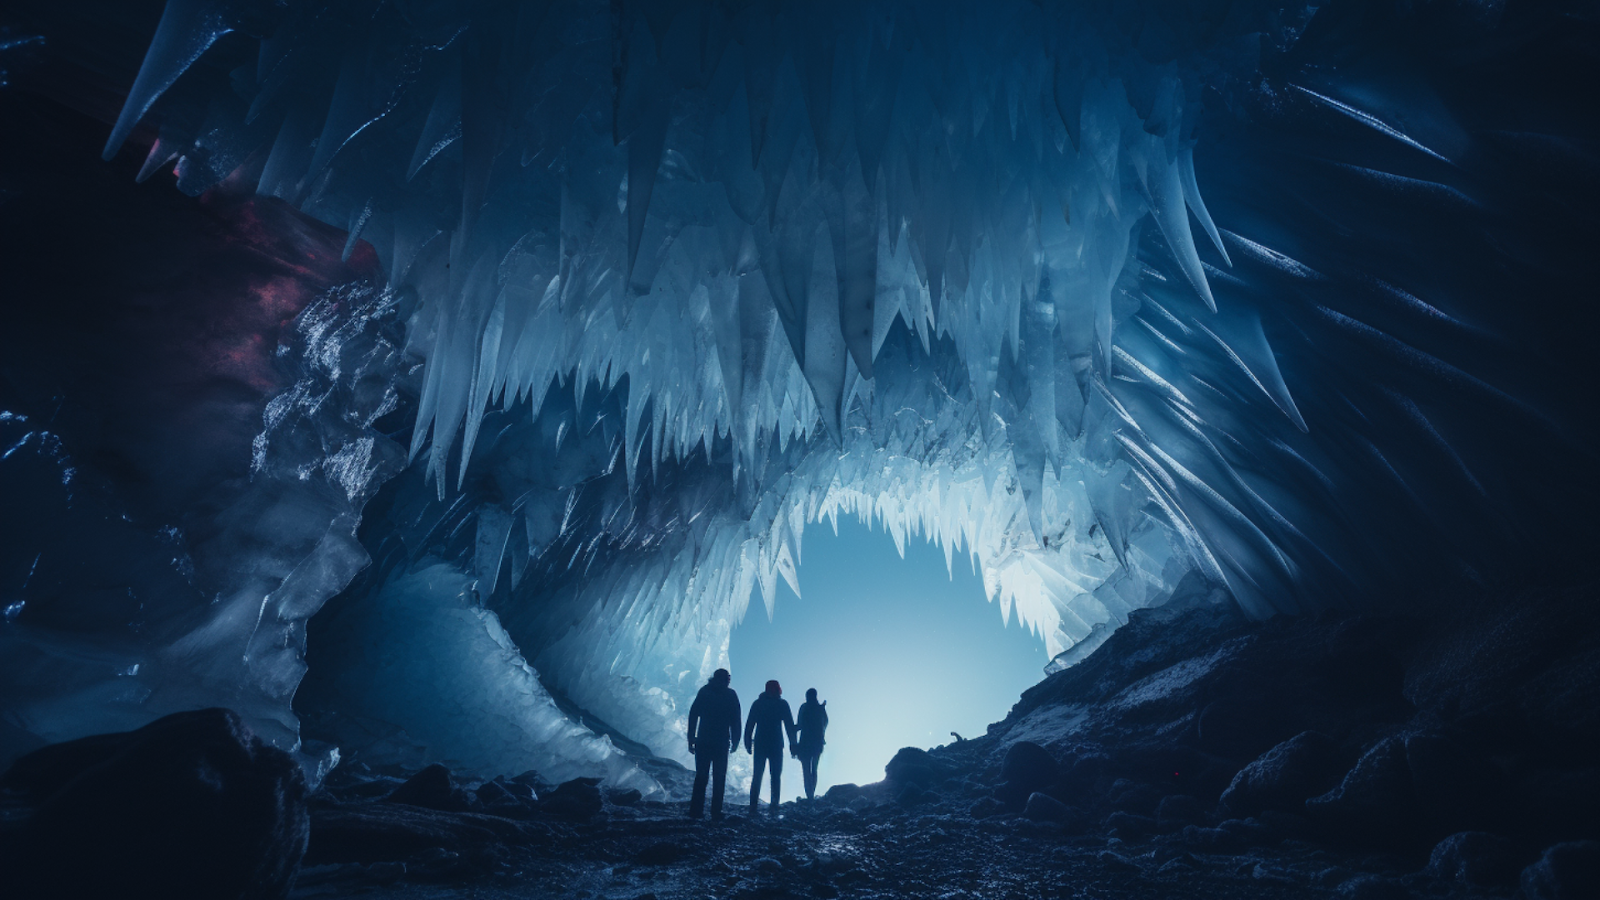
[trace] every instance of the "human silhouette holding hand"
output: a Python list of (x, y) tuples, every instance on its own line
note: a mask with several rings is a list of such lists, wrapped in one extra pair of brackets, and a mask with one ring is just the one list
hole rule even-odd
[(807, 799), (814, 799), (817, 783), (817, 767), (825, 742), (825, 733), (828, 723), (826, 702), (817, 702), (818, 693), (815, 688), (807, 689), (806, 701), (800, 708), (797, 721), (798, 738), (793, 744), (793, 755), (800, 761)]
[(754, 755), (754, 772), (750, 795), (750, 814), (755, 817), (759, 810), (759, 798), (764, 768), (771, 766), (771, 810), (776, 811), (780, 803), (780, 785), (785, 737), (792, 746), (795, 740), (795, 726), (789, 703), (781, 698), (781, 687), (775, 679), (766, 682), (766, 690), (752, 704), (744, 730), (745, 749)]
[(700, 689), (690, 709), (687, 732), (689, 749), (695, 757), (695, 774), (689, 812), (690, 818), (700, 818), (703, 813), (708, 777), (712, 780), (712, 819), (721, 819), (729, 754), (737, 749), (741, 724), (741, 706), (736, 693), (730, 686), (731, 676), (727, 670), (718, 668), (708, 683)]

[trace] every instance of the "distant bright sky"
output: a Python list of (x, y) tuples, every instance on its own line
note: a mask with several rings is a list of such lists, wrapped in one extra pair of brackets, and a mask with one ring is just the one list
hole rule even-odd
[[(803, 598), (797, 598), (781, 579), (774, 618), (769, 624), (758, 589), (744, 621), (734, 629), (729, 649), (734, 686), (746, 711), (770, 677), (778, 679), (796, 715), (809, 687), (817, 688), (830, 716), (826, 748), (819, 767), (819, 794), (833, 783), (881, 781), (885, 763), (903, 746), (931, 747), (951, 741), (951, 730), (968, 737), (983, 734), (988, 724), (1002, 719), (1023, 690), (1040, 681), (1047, 660), (1042, 641), (1013, 618), (1003, 627), (998, 604), (986, 601), (981, 580), (964, 554), (955, 555), (953, 580), (948, 576), (942, 549), (919, 538), (910, 538), (902, 561), (889, 534), (841, 515), (837, 537), (828, 522), (807, 526), (798, 580)], [(781, 796), (786, 800), (803, 794), (799, 764), (786, 756)]]

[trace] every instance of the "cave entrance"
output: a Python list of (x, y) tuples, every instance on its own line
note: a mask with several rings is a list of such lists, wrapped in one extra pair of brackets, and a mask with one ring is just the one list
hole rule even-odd
[[(987, 603), (981, 578), (959, 552), (949, 570), (941, 547), (911, 535), (902, 559), (889, 532), (840, 515), (837, 536), (829, 525), (813, 523), (806, 531), (798, 574), (801, 598), (781, 581), (772, 619), (766, 616), (759, 595), (752, 599), (750, 611), (730, 635), (729, 654), (734, 686), (747, 710), (768, 679), (777, 679), (796, 714), (808, 688), (815, 687), (828, 705), (827, 747), (819, 766), (819, 793), (834, 784), (882, 780), (885, 764), (901, 746), (929, 747), (951, 741), (952, 730), (970, 738), (1004, 716), (1021, 692), (1039, 681), (1048, 659), (1042, 638), (1012, 616), (1003, 621), (997, 604)], [(790, 760), (784, 771), (782, 799), (804, 796), (798, 763)]]

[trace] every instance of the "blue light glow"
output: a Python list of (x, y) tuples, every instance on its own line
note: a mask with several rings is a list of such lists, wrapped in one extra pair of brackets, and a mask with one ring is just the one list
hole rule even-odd
[[(833, 784), (882, 780), (884, 764), (903, 746), (930, 747), (951, 741), (951, 730), (972, 738), (1003, 716), (1024, 689), (1036, 683), (1047, 660), (1041, 639), (1016, 623), (1002, 624), (998, 606), (986, 602), (981, 580), (958, 554), (950, 577), (940, 548), (918, 539), (908, 541), (904, 561), (897, 554), (891, 536), (842, 516), (837, 537), (826, 524), (807, 528), (799, 576), (802, 598), (783, 585), (770, 624), (758, 599), (731, 637), (730, 654), (734, 685), (747, 708), (769, 678), (778, 679), (796, 712), (810, 687), (817, 688), (829, 711), (828, 745), (819, 767), (819, 793)], [(791, 762), (784, 768), (784, 799), (803, 795), (798, 763)]]

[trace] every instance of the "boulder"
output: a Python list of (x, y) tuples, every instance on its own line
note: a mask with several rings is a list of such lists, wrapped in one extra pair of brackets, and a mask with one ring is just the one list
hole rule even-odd
[(1164, 792), (1152, 785), (1128, 779), (1118, 779), (1109, 790), (1111, 808), (1121, 811), (1143, 816), (1153, 816), (1158, 805), (1165, 796)]
[(1538, 861), (1524, 869), (1521, 878), (1522, 893), (1530, 900), (1572, 900), (1600, 897), (1600, 842), (1587, 840), (1557, 844), (1547, 849)]
[(485, 812), (494, 815), (510, 817), (520, 817), (528, 812), (529, 806), (521, 799), (505, 787), (503, 783), (496, 781), (483, 783), (475, 792), (477, 800)]
[(1243, 816), (1253, 815), (1266, 809), (1301, 810), (1307, 798), (1323, 793), (1333, 787), (1339, 776), (1336, 750), (1332, 739), (1320, 733), (1307, 731), (1276, 745), (1239, 771), (1221, 797), (1221, 803), (1228, 812)]
[(498, 778), (494, 781), (516, 798), (528, 803), (536, 802), (538, 798), (537, 792), (530, 785), (514, 780), (506, 780), (502, 778)]
[(31, 808), (31, 814), (9, 839), (0, 877), (8, 896), (22, 900), (35, 897), (153, 896), (260, 900), (285, 897), (306, 850), (308, 831), (305, 776), (291, 755), (260, 742), (233, 711), (213, 708), (169, 715), (132, 732), (94, 736), (38, 749), (20, 758), (0, 779), (0, 786)]
[(524, 786), (536, 794), (542, 794), (552, 790), (554, 786), (543, 779), (536, 770), (528, 770), (509, 779), (511, 784)]
[(972, 804), (968, 811), (969, 816), (975, 819), (982, 819), (999, 814), (1004, 811), (1005, 805), (997, 799), (992, 797), (985, 797)]
[(1324, 794), (1305, 801), (1308, 815), (1344, 838), (1360, 843), (1401, 844), (1416, 840), (1416, 807), (1403, 739), (1391, 736), (1376, 743), (1366, 752), (1336, 787)]
[(508, 799), (516, 799), (500, 782), (490, 781), (480, 785), (474, 792), (478, 802), (487, 806)]
[(587, 819), (602, 812), (603, 804), (598, 778), (578, 778), (563, 783), (544, 796), (540, 803), (540, 810), (568, 819)]
[(841, 805), (847, 805), (853, 800), (860, 796), (862, 788), (854, 783), (843, 783), (832, 786), (825, 792), (823, 799), (830, 803)]
[(422, 769), (384, 798), (385, 802), (398, 803), (446, 812), (458, 812), (470, 810), (472, 805), (465, 792), (454, 783), (449, 769), (439, 764), (433, 764)]
[(1512, 842), (1504, 837), (1483, 832), (1462, 832), (1446, 837), (1433, 848), (1426, 871), (1433, 877), (1471, 887), (1485, 887), (1512, 883), (1516, 879), (1519, 862)]
[(912, 747), (906, 747), (899, 750), (886, 766), (885, 771), (887, 780), (902, 785), (915, 785), (926, 787), (940, 780), (947, 774), (945, 766), (935, 760), (923, 749)]
[(1079, 817), (1077, 810), (1046, 794), (1035, 792), (1028, 797), (1023, 812), (1024, 817), (1034, 821), (1068, 824), (1076, 821)]
[(1037, 791), (1055, 782), (1059, 774), (1059, 765), (1055, 757), (1041, 745), (1031, 741), (1018, 741), (1008, 748), (1002, 761), (1001, 776), (1006, 783), (1024, 791), (1024, 795)]
[(613, 789), (606, 792), (606, 798), (612, 805), (627, 807), (634, 806), (643, 800), (642, 792), (636, 789), (629, 788), (627, 789)]

